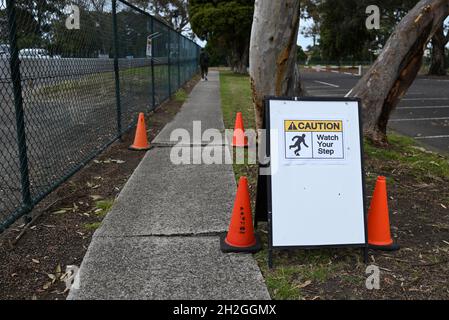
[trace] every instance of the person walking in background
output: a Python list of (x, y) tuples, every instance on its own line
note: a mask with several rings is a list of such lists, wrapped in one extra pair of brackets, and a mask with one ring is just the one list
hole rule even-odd
[(208, 76), (209, 60), (209, 56), (207, 52), (206, 52), (204, 48), (201, 49), (200, 58), (200, 63), (202, 80), (207, 81), (208, 81), (207, 76)]

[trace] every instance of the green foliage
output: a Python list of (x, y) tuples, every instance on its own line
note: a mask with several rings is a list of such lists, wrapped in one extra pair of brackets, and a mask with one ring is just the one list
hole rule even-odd
[(315, 48), (311, 48), (311, 56), (309, 62), (310, 65), (321, 63), (322, 61), (321, 53), (319, 47), (313, 47)]
[(110, 200), (101, 200), (96, 202), (96, 208), (95, 213), (97, 216), (104, 217), (109, 212), (112, 207), (114, 203), (114, 200)]
[[(100, 54), (112, 57), (113, 46), (112, 15), (105, 2), (97, 1), (93, 2), (87, 1), (80, 1), (75, 3), (80, 9), (80, 30), (68, 30), (65, 25), (67, 17), (65, 8), (70, 2), (66, 0), (55, 0), (51, 1), (41, 0), (34, 1), (16, 0), (16, 16), (18, 44), (19, 49), (28, 48), (41, 48), (46, 49), (53, 55), (57, 54), (63, 57), (96, 58)], [(145, 57), (146, 43), (149, 31), (147, 17), (129, 8), (117, 12), (119, 43), (120, 41), (119, 52), (120, 57), (130, 56), (139, 57)], [(0, 10), (1, 28), (6, 27), (6, 10)], [(0, 43), (7, 43), (7, 33), (3, 32)]]
[[(61, 20), (62, 11), (67, 1), (65, 0), (56, 0), (52, 1), (40, 0), (31, 1), (27, 0), (15, 0), (16, 14), (16, 19), (18, 43), (19, 48), (35, 47), (47, 48), (49, 41), (48, 37), (51, 30), (51, 26), (59, 20)], [(0, 14), (1, 28), (7, 29), (6, 9), (5, 5), (2, 4)], [(1, 32), (0, 42), (4, 43), (8, 42), (7, 32)]]
[(226, 50), (225, 50), (219, 46), (215, 46), (210, 42), (208, 42), (205, 48), (205, 49), (209, 55), (210, 59), (209, 60), (209, 65), (212, 67), (225, 66), (227, 65), (226, 56)]
[(250, 129), (255, 129), (255, 124), (254, 109), (251, 94), (250, 81), (248, 76), (240, 75), (227, 71), (222, 71), (220, 74), (220, 79), (221, 101), (225, 126), (227, 128), (234, 128), (235, 117), (237, 112), (241, 112), (245, 123), (245, 128)]
[[(343, 60), (348, 61), (370, 61), (373, 57), (372, 51), (383, 47), (396, 26), (407, 13), (411, 9), (420, 1), (418, 0), (393, 0), (389, 1), (377, 0), (301, 0), (301, 14), (304, 19), (312, 19), (313, 23), (311, 27), (301, 30), (307, 36), (320, 37), (320, 43), (321, 55), (324, 60), (338, 63)], [(367, 30), (365, 23), (367, 18), (366, 9), (370, 5), (377, 5), (381, 11), (381, 19), (380, 30)]]
[(365, 154), (369, 157), (381, 160), (392, 160), (397, 161), (400, 165), (405, 167), (410, 173), (418, 177), (434, 177), (449, 178), (449, 162), (447, 158), (417, 145), (414, 139), (396, 134), (389, 134), (388, 139), (390, 146), (387, 148), (377, 148), (367, 141), (365, 143)]
[(199, 0), (191, 0), (189, 6), (190, 20), (192, 28), (196, 35), (200, 38), (207, 41), (218, 51), (224, 52), (232, 66), (242, 62), (246, 64), (243, 60), (247, 59), (254, 9), (254, 0), (237, 0), (229, 1), (219, 0), (215, 1)]
[(183, 31), (187, 31), (186, 28), (189, 22), (188, 11), (188, 0), (127, 0), (131, 3), (143, 9), (143, 10), (147, 10), (152, 14), (158, 18), (164, 21), (174, 29), (180, 32)]
[(369, 32), (373, 33), (377, 37), (371, 44), (371, 48), (382, 48), (385, 44), (396, 26), (402, 19), (420, 0), (391, 0), (387, 2), (380, 0), (368, 1), (370, 0), (364, 0), (365, 3), (376, 5), (381, 9), (381, 19), (380, 30), (373, 30)]
[[(229, 71), (221, 71), (220, 76), (221, 103), (225, 128), (231, 129), (234, 128), (236, 113), (241, 112), (244, 120), (245, 128), (248, 129), (255, 129), (255, 119), (250, 84), (249, 76), (245, 75), (236, 74)], [(236, 179), (238, 179), (242, 176), (247, 176), (249, 180), (250, 185), (256, 185), (257, 180), (257, 176), (251, 173), (257, 172), (257, 165), (252, 164), (248, 164), (248, 150), (245, 148), (244, 153), (245, 164), (240, 164), (234, 163), (233, 167)], [(233, 152), (235, 153), (236, 149), (234, 148)]]
[(252, 17), (254, 10), (254, 0), (215, 1), (195, 0), (191, 0), (190, 5), (191, 21), (192, 27), (196, 34), (203, 40), (207, 40), (211, 37), (221, 37), (229, 39), (236, 37), (246, 37), (251, 29), (252, 21)]
[(365, 1), (355, 0), (347, 0), (343, 1), (335, 0), (328, 0), (321, 3), (319, 9), (321, 13), (321, 27), (320, 42), (323, 58), (326, 60), (338, 61), (344, 59), (364, 60), (369, 54), (369, 43), (375, 39), (374, 34), (370, 33), (365, 26), (366, 14), (365, 15), (366, 6)]
[(85, 224), (84, 227), (85, 229), (90, 231), (94, 231), (100, 227), (101, 223), (102, 222), (94, 222), (96, 223)]
[(298, 47), (297, 55), (297, 59), (299, 63), (303, 65), (307, 60), (307, 56), (301, 46)]
[(188, 96), (187, 92), (183, 89), (178, 90), (175, 94), (175, 100), (178, 102), (185, 102), (187, 100)]

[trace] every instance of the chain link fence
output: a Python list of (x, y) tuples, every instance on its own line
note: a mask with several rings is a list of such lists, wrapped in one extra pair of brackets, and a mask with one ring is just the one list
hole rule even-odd
[(133, 126), (136, 122), (138, 113), (151, 111), (171, 96), (197, 72), (199, 48), (196, 44), (146, 12), (125, 1), (119, 0), (0, 0), (0, 233), (22, 216), (28, 214), (37, 203)]

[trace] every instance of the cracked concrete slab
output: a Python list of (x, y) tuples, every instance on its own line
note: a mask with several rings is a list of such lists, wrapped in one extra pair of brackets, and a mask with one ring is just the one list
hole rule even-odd
[[(97, 232), (97, 236), (131, 236), (187, 234), (202, 234), (222, 232), (227, 230), (234, 200), (236, 185), (232, 166), (224, 164), (207, 165), (203, 164), (178, 165), (171, 163), (170, 154), (174, 151), (170, 148), (154, 148), (148, 152), (125, 186)], [(205, 152), (212, 148), (201, 148), (185, 148), (184, 152), (198, 153), (197, 151)], [(221, 147), (223, 155), (230, 152), (226, 147)]]
[(90, 299), (100, 300), (109, 299), (134, 299), (138, 300), (147, 299), (157, 300), (162, 299), (174, 299), (253, 300), (266, 300), (270, 298), (262, 276), (257, 265), (251, 255), (239, 254), (224, 254), (220, 252), (218, 237), (146, 237), (142, 238), (98, 238), (89, 249), (84, 260), (79, 276), (80, 286), (78, 290), (72, 289), (68, 298), (81, 300)]

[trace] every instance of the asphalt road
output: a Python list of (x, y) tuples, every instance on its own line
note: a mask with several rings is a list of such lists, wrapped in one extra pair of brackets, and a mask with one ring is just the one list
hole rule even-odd
[[(390, 118), (389, 127), (397, 132), (411, 137), (435, 150), (448, 154), (449, 151), (449, 78), (435, 78), (419, 76), (395, 110)], [(357, 82), (361, 78), (357, 76), (324, 72), (305, 72), (303, 75), (303, 81), (308, 91), (309, 95), (314, 96), (342, 97), (346, 95)]]

